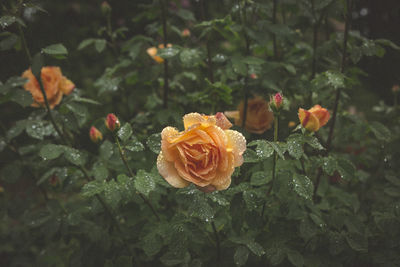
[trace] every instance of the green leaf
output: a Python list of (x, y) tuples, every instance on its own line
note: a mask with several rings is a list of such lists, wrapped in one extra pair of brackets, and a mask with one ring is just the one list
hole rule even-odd
[(99, 181), (95, 180), (97, 181), (92, 181), (86, 184), (82, 187), (82, 195), (85, 197), (89, 197), (99, 194), (105, 190), (106, 181)]
[(152, 232), (148, 234), (143, 238), (144, 245), (142, 247), (147, 256), (151, 257), (157, 254), (161, 249), (163, 245), (163, 243), (161, 237), (157, 234), (153, 232)]
[(256, 140), (249, 143), (248, 146), (257, 146), (255, 151), (257, 155), (258, 158), (262, 160), (266, 159), (273, 155), (274, 149), (270, 143), (271, 142), (269, 142), (265, 140)]
[(188, 209), (189, 213), (190, 216), (195, 217), (196, 217), (207, 222), (209, 222), (214, 218), (215, 212), (211, 206), (207, 203), (207, 199), (197, 194), (193, 196), (192, 202)]
[(260, 257), (265, 254), (265, 250), (264, 249), (260, 244), (255, 241), (250, 241), (246, 243), (247, 246), (250, 250), (252, 252), (256, 255)]
[(331, 71), (327, 71), (323, 74), (325, 75), (327, 79), (327, 83), (336, 89), (339, 88), (344, 88), (345, 86), (345, 77), (342, 73)]
[(137, 174), (134, 181), (134, 185), (137, 191), (147, 196), (148, 196), (150, 192), (154, 190), (156, 185), (154, 178), (151, 174), (143, 170), (139, 170), (137, 173)]
[(24, 90), (14, 90), (11, 94), (11, 100), (17, 103), (23, 107), (25, 107), (30, 106), (33, 102), (32, 94), (28, 91)]
[(342, 179), (349, 181), (353, 178), (354, 178), (356, 169), (352, 162), (343, 158), (338, 158), (337, 161), (338, 168), (337, 169), (340, 174)]
[(28, 120), (26, 124), (26, 133), (30, 136), (36, 139), (43, 140), (45, 136), (55, 135), (57, 133), (56, 132), (53, 126), (50, 122), (41, 120), (36, 120), (32, 121)]
[(302, 156), (304, 152), (303, 149), (303, 143), (301, 139), (290, 138), (287, 142), (287, 149), (290, 155), (295, 158), (299, 160)]
[(96, 40), (92, 38), (88, 38), (90, 39), (86, 39), (84, 40), (79, 44), (77, 49), (80, 50), (81, 50), (90, 45), (94, 43), (93, 42)]
[(86, 155), (82, 152), (74, 148), (68, 147), (64, 147), (65, 150), (64, 153), (65, 158), (71, 163), (75, 165), (82, 166), (86, 163)]
[(0, 26), (4, 29), (10, 26), (17, 21), (17, 18), (15, 16), (11, 16), (8, 15), (0, 17)]
[(400, 179), (393, 175), (387, 174), (385, 175), (385, 179), (391, 183), (392, 184), (396, 186), (400, 187)]
[(120, 186), (115, 180), (111, 180), (105, 184), (104, 193), (105, 201), (114, 209), (115, 209), (119, 206), (118, 205), (122, 198), (122, 194), (121, 196), (122, 191)]
[(19, 40), (19, 38), (18, 36), (14, 34), (10, 34), (8, 37), (0, 41), (0, 51), (4, 51), (12, 49), (16, 45)]
[(105, 48), (107, 43), (105, 39), (97, 39), (94, 41), (94, 45), (97, 52), (101, 53)]
[(304, 142), (305, 142), (312, 147), (319, 150), (324, 150), (325, 148), (320, 144), (319, 140), (315, 136), (305, 135), (303, 137)]
[(306, 176), (302, 175), (294, 175), (293, 178), (292, 183), (294, 191), (300, 196), (308, 200), (311, 200), (313, 195), (313, 189), (314, 189), (312, 181)]
[(42, 49), (42, 53), (43, 52), (49, 55), (57, 55), (55, 56), (63, 55), (67, 55), (68, 53), (68, 52), (64, 45), (60, 43), (58, 44), (54, 44), (46, 47)]
[(0, 176), (2, 181), (9, 183), (13, 183), (17, 182), (22, 175), (23, 173), (23, 168), (22, 164), (18, 161), (14, 161), (5, 165), (3, 163), (3, 166), (0, 172)]
[(158, 49), (157, 51), (157, 55), (165, 59), (167, 59), (171, 58), (175, 56), (180, 52), (180, 48), (173, 46), (174, 47), (169, 47), (162, 49)]
[(189, 67), (193, 67), (195, 66), (202, 61), (201, 53), (199, 49), (194, 49), (184, 48), (180, 54), (179, 57), (184, 66)]
[(398, 188), (388, 187), (384, 189), (385, 194), (386, 194), (392, 197), (400, 197), (400, 189)]
[(132, 138), (134, 139), (128, 141), (125, 145), (124, 148), (130, 151), (135, 152), (139, 152), (144, 150), (144, 145), (135, 138)]
[(271, 142), (267, 141), (278, 155), (279, 156), (284, 160), (285, 159), (284, 156), (284, 150), (282, 146), (280, 145), (283, 143), (276, 142), (278, 143), (274, 142)]
[(244, 161), (246, 163), (252, 163), (259, 162), (260, 160), (256, 152), (248, 148), (249, 149), (246, 149), (243, 155)]
[(40, 151), (39, 154), (44, 160), (51, 160), (59, 157), (64, 151), (64, 147), (59, 145), (52, 144), (48, 144), (44, 146), (43, 146)]
[(131, 125), (129, 123), (125, 123), (118, 131), (118, 137), (124, 142), (125, 142), (129, 139), (133, 132)]
[(240, 266), (244, 266), (246, 263), (248, 258), (249, 252), (249, 250), (244, 246), (238, 246), (235, 251), (234, 257), (234, 261), (235, 265)]
[(262, 185), (267, 184), (272, 180), (272, 174), (271, 172), (261, 171), (257, 171), (259, 172), (254, 172), (251, 177), (250, 184), (254, 186), (258, 186)]
[(304, 259), (302, 255), (298, 251), (294, 250), (288, 250), (287, 253), (288, 258), (291, 263), (295, 266), (298, 267), (302, 267), (304, 264)]
[(324, 158), (323, 157), (322, 164), (322, 168), (325, 173), (332, 176), (337, 168), (337, 162), (336, 158), (332, 157), (333, 156), (329, 156)]
[(148, 138), (146, 143), (148, 147), (149, 147), (151, 151), (157, 154), (159, 154), (161, 150), (161, 133), (156, 133), (154, 134), (153, 134)]
[(372, 122), (369, 125), (370, 130), (372, 131), (378, 140), (383, 141), (389, 141), (391, 137), (391, 133), (389, 129), (381, 123), (376, 121)]
[(368, 252), (368, 239), (363, 235), (359, 233), (353, 232), (355, 233), (349, 233), (346, 235), (346, 239), (350, 247), (354, 250), (360, 252)]

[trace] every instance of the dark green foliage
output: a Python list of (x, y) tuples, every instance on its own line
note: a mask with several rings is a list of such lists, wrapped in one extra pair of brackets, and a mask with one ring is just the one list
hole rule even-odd
[[(363, 1), (306, 0), (266, 1), (202, 1), (157, 0), (153, 1), (110, 1), (110, 7), (95, 1), (41, 1), (5, 0), (0, 5), (0, 54), (2, 58), (0, 77), (0, 266), (317, 266), (397, 266), (400, 261), (400, 110), (397, 103), (400, 92), (393, 91), (393, 105), (370, 93), (367, 77), (375, 73), (366, 67), (399, 53), (398, 43), (385, 39), (372, 39), (357, 30), (359, 20), (354, 22), (347, 36), (343, 31), (348, 2), (353, 2), (354, 15)], [(284, 105), (279, 114), (279, 130), (274, 140), (274, 126), (263, 134), (253, 134), (237, 125), (233, 127), (246, 137), (248, 147), (244, 154), (244, 164), (234, 170), (231, 186), (227, 190), (204, 193), (194, 185), (178, 189), (172, 187), (158, 173), (156, 162), (161, 149), (161, 130), (168, 125), (183, 130), (182, 115), (192, 112), (208, 114), (233, 110), (244, 99), (256, 94), (267, 100), (278, 91), (283, 93)], [(60, 66), (64, 76), (74, 82), (77, 87), (52, 110), (31, 107), (32, 95), (23, 88), (26, 81), (21, 75), (29, 66), (37, 78), (43, 66)], [(316, 133), (308, 133), (301, 126), (289, 128), (288, 123), (298, 124), (298, 108), (310, 109), (316, 103), (330, 110), (331, 120)], [(117, 114), (122, 128), (111, 134), (103, 121), (108, 113)], [(158, 63), (146, 53), (147, 49), (165, 43), (173, 45), (156, 51), (165, 63)], [(95, 144), (88, 138), (91, 125), (102, 131), (103, 140)], [(332, 134), (335, 103), (339, 104)], [(345, 54), (342, 49), (347, 38)]]

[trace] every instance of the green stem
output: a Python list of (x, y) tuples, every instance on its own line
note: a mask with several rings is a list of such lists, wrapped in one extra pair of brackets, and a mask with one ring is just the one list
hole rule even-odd
[(33, 61), (32, 60), (32, 58), (29, 50), (27, 44), (21, 25), (18, 23), (17, 22), (18, 28), (18, 32), (19, 30), (20, 37), (22, 41), (23, 47), (29, 62)]
[[(273, 185), (275, 181), (276, 173), (277, 154), (274, 150), (273, 159), (272, 177), (272, 181), (271, 186), (268, 192), (268, 196), (270, 194), (273, 188)], [(274, 142), (277, 143), (278, 141), (278, 136), (279, 118), (279, 114), (274, 114)]]
[(217, 261), (220, 261), (220, 242), (218, 233), (216, 229), (215, 223), (213, 222), (211, 222), (211, 223), (215, 237), (216, 241), (217, 251)]
[[(165, 109), (168, 108), (168, 102), (169, 88), (169, 84), (168, 77), (169, 79), (168, 68), (168, 60), (164, 58), (164, 81), (163, 102), (163, 106)], [(167, 12), (166, 7), (167, 3), (165, 2), (168, 0), (160, 0), (161, 9), (162, 13), (162, 22), (163, 36), (163, 40), (164, 48), (167, 48), (167, 42), (168, 44), (167, 37)]]
[[(124, 151), (121, 146), (119, 140), (117, 136), (113, 132), (114, 139), (118, 147), (120, 156), (124, 164), (128, 171), (130, 176), (133, 178), (135, 175), (134, 173), (128, 164)], [(159, 222), (160, 220), (160, 218), (154, 208), (150, 202), (144, 195), (137, 191), (136, 192), (140, 197), (149, 207), (154, 215), (157, 219)]]

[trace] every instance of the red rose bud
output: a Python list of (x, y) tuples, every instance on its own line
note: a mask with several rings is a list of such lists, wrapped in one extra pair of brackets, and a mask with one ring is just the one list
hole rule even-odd
[(114, 114), (111, 113), (107, 115), (105, 122), (106, 127), (112, 132), (113, 132), (119, 129), (120, 127), (120, 123), (118, 119)]
[(394, 94), (399, 93), (400, 89), (400, 86), (397, 84), (396, 84), (392, 86), (392, 91)]
[(190, 30), (186, 28), (181, 32), (182, 37), (189, 37), (191, 34)]
[(102, 134), (96, 127), (92, 126), (89, 133), (90, 138), (93, 143), (96, 143), (102, 140), (103, 138)]

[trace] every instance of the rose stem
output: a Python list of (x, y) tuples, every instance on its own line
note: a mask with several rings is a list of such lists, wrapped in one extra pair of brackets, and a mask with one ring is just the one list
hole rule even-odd
[[(275, 183), (276, 169), (277, 155), (276, 151), (274, 151), (273, 155), (273, 159), (272, 178), (271, 185), (268, 191), (267, 190), (267, 195), (268, 197), (271, 193), (273, 188), (274, 181)], [(274, 113), (274, 142), (277, 143), (278, 141), (278, 136), (279, 118), (279, 113), (277, 112), (278, 113)], [(266, 202), (265, 200), (262, 209), (261, 215), (263, 218), (263, 216), (265, 209)]]
[[(70, 143), (65, 137), (60, 130), (54, 120), (52, 114), (48, 101), (47, 96), (42, 83), (41, 78), (41, 70), (38, 75), (37, 79), (43, 96), (45, 102), (45, 106), (51, 122), (61, 139), (64, 144), (69, 145), (70, 145)], [(116, 219), (115, 218), (110, 209), (106, 203), (99, 194), (94, 195), (99, 201), (117, 229), (121, 234), (123, 236), (122, 233), (123, 234)], [(82, 166), (78, 166), (79, 169), (83, 172), (85, 176), (88, 181), (92, 181), (93, 180), (89, 175), (86, 169)], [(33, 60), (31, 59), (28, 47), (26, 42), (23, 42), (24, 48), (26, 52), (29, 61)], [(20, 30), (21, 38), (21, 39), (25, 40), (24, 35), (22, 29)], [(125, 238), (122, 238), (122, 242), (126, 243), (124, 239)], [(128, 250), (128, 246), (126, 246), (127, 251)]]
[[(163, 101), (163, 106), (165, 109), (168, 108), (168, 97), (169, 89), (168, 76), (169, 78), (168, 71), (168, 60), (164, 58), (164, 82)], [(162, 13), (161, 20), (162, 18), (163, 36), (163, 40), (164, 48), (167, 48), (167, 20), (166, 15), (167, 17), (166, 5), (166, 1), (168, 0), (160, 0), (161, 9)]]
[[(213, 67), (212, 63), (211, 52), (209, 41), (209, 36), (207, 36), (206, 43), (207, 57), (207, 61), (208, 69), (209, 79), (211, 83), (214, 83)], [(201, 16), (203, 21), (207, 20), (206, 19), (206, 4), (204, 0), (201, 0), (200, 4), (201, 12)]]
[[(241, 22), (243, 27), (243, 32), (245, 39), (246, 51), (246, 55), (250, 55), (250, 40), (246, 32), (245, 27), (247, 24), (246, 6), (246, 2), (242, 11), (241, 6), (239, 2), (240, 14), (244, 14), (242, 19), (242, 15), (240, 15)], [(245, 128), (245, 125), (247, 117), (247, 111), (249, 94), (248, 93), (248, 75), (249, 77), (248, 70), (248, 66), (246, 66), (247, 69), (245, 78), (244, 83), (244, 108), (243, 113), (242, 128)]]
[[(135, 177), (135, 175), (134, 173), (128, 164), (124, 151), (121, 146), (118, 138), (114, 132), (113, 135), (113, 136), (116, 143), (118, 147), (120, 156), (131, 177)], [(154, 214), (158, 221), (160, 221), (160, 219), (157, 213), (152, 205), (146, 197), (141, 193), (137, 191), (136, 192), (140, 197), (150, 208), (153, 214)]]
[[(346, 7), (347, 11), (345, 19), (345, 28), (343, 40), (342, 54), (342, 58), (341, 62), (340, 71), (343, 74), (345, 70), (346, 60), (347, 46), (348, 34), (351, 22), (351, 18), (352, 0), (346, 0)], [(329, 133), (326, 144), (326, 149), (325, 154), (329, 153), (331, 146), (336, 119), (337, 113), (340, 97), (341, 92), (341, 88), (337, 88), (336, 93), (333, 112), (332, 117), (332, 122), (329, 131)], [(319, 168), (314, 189), (314, 193), (313, 198), (315, 203), (316, 198), (316, 194), (320, 181), (323, 169)]]
[[(273, 0), (273, 12), (272, 23), (275, 24), (276, 24), (277, 10), (277, 4), (278, 0)], [(278, 59), (277, 44), (276, 36), (277, 35), (273, 34), (273, 45), (274, 59), (276, 60)]]
[(217, 230), (216, 229), (215, 223), (212, 221), (211, 223), (214, 233), (216, 241), (217, 251), (217, 261), (220, 261), (220, 242)]
[[(321, 14), (319, 18), (317, 19), (316, 17), (314, 0), (311, 0), (312, 14), (314, 20), (313, 31), (313, 43), (312, 50), (313, 48), (312, 63), (312, 68), (311, 73), (310, 80), (313, 80), (315, 78), (316, 72), (317, 52), (318, 40), (318, 31), (324, 16), (323, 11)], [(312, 92), (310, 92), (309, 99), (309, 103), (311, 106), (312, 102)]]

